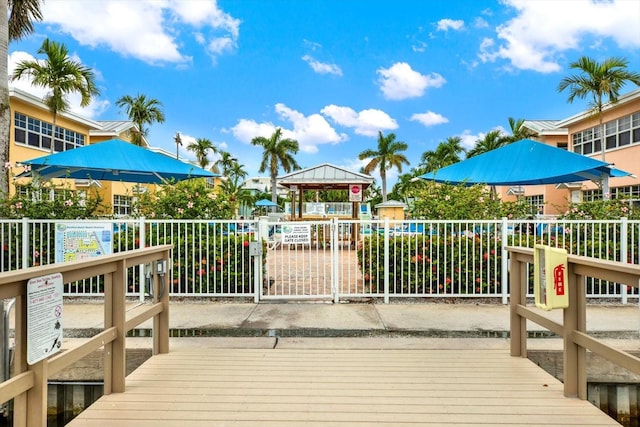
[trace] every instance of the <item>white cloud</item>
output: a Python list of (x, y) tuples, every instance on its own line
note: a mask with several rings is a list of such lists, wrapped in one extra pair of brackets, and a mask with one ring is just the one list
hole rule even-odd
[(313, 114), (306, 116), (299, 112), (292, 109), (281, 103), (275, 104), (275, 110), (282, 119), (291, 123), (293, 127), (289, 130), (286, 126), (277, 126), (270, 122), (261, 123), (248, 119), (241, 119), (231, 130), (236, 139), (242, 142), (248, 143), (256, 136), (270, 137), (277, 127), (282, 128), (282, 138), (289, 138), (297, 140), (301, 151), (307, 153), (314, 153), (318, 152), (318, 145), (325, 144), (336, 144), (347, 140), (349, 138), (344, 134), (339, 134), (333, 129), (322, 115), (318, 114)]
[(308, 153), (317, 153), (319, 144), (334, 144), (348, 140), (347, 136), (344, 134), (339, 135), (330, 125), (322, 115), (318, 114), (313, 114), (306, 116), (299, 112), (292, 109), (281, 103), (277, 103), (275, 107), (277, 113), (284, 119), (290, 121), (293, 125), (293, 129), (289, 131), (284, 131), (283, 135), (288, 133), (292, 136), (287, 136), (295, 139), (299, 142), (301, 151)]
[(411, 46), (414, 52), (418, 52), (422, 53), (425, 52), (428, 46), (426, 42), (418, 40)]
[(468, 150), (474, 147), (477, 140), (483, 138), (485, 134), (486, 133), (473, 134), (468, 130), (464, 130), (462, 134), (458, 135), (461, 139), (461, 145), (467, 150)]
[(437, 113), (430, 111), (428, 111), (424, 113), (417, 113), (412, 115), (410, 119), (412, 121), (417, 121), (421, 123), (427, 127), (450, 122), (447, 118)]
[(332, 74), (342, 76), (342, 71), (339, 66), (335, 64), (323, 63), (315, 59), (309, 55), (304, 55), (301, 59), (308, 63), (315, 72), (321, 74)]
[[(74, 92), (66, 95), (69, 106), (69, 111), (87, 118), (95, 118), (100, 116), (108, 108), (110, 104), (108, 100), (93, 99), (87, 107), (81, 107), (81, 94)], [(23, 78), (10, 82), (10, 86), (22, 90), (35, 96), (41, 100), (47, 95), (50, 89), (39, 86), (32, 86), (30, 77), (24, 76)], [(10, 54), (8, 58), (8, 76), (12, 75), (17, 63), (24, 61), (33, 61), (37, 59), (28, 53), (20, 51), (15, 51)], [(76, 55), (71, 58), (76, 62), (83, 63)], [(99, 77), (98, 73), (95, 77)], [(44, 60), (38, 60), (41, 62)]]
[(500, 41), (493, 51), (490, 46), (484, 46), (479, 55), (483, 62), (494, 61), (499, 58), (508, 60), (515, 68), (532, 70), (544, 73), (559, 71), (558, 57), (566, 50), (581, 50), (584, 43), (592, 43), (586, 38), (612, 38), (621, 48), (636, 49), (640, 47), (640, 27), (637, 20), (640, 15), (640, 2), (621, 0), (602, 1), (582, 0), (558, 0), (551, 2), (519, 0), (505, 0), (504, 4), (515, 9), (517, 16), (497, 28), (497, 37)]
[(321, 113), (330, 118), (335, 123), (342, 126), (352, 128), (356, 134), (367, 136), (377, 136), (379, 131), (386, 130), (390, 130), (398, 128), (397, 122), (386, 113), (380, 110), (374, 109), (369, 109), (358, 112), (348, 107), (333, 105), (328, 105), (321, 110)]
[(450, 29), (455, 30), (459, 30), (463, 28), (464, 26), (464, 21), (462, 20), (442, 19), (437, 22), (437, 30), (440, 31), (447, 31)]
[(427, 88), (433, 87), (438, 88), (445, 84), (446, 80), (440, 75), (436, 73), (425, 75), (413, 70), (410, 65), (404, 62), (400, 62), (387, 69), (381, 68), (376, 71), (380, 76), (379, 80), (380, 88), (385, 98), (393, 100), (400, 100), (422, 96)]
[(484, 28), (488, 28), (489, 26), (488, 22), (483, 18), (481, 17), (477, 17), (474, 21), (474, 27), (479, 29)]
[(235, 138), (240, 141), (246, 143), (250, 143), (253, 138), (258, 136), (269, 137), (274, 133), (276, 126), (270, 122), (264, 123), (257, 123), (256, 121), (248, 119), (240, 119), (236, 125), (230, 129)]
[(47, 0), (43, 5), (43, 15), (45, 23), (57, 25), (60, 31), (69, 34), (81, 44), (93, 47), (105, 46), (125, 57), (133, 57), (150, 64), (163, 63), (171, 63), (182, 64), (191, 62), (191, 57), (181, 51), (181, 46), (177, 39), (183, 31), (189, 33), (199, 44), (204, 46), (207, 53), (214, 58), (226, 51), (230, 51), (235, 48), (239, 34), (240, 21), (219, 9), (215, 1), (187, 0), (176, 0), (162, 1), (146, 0), (126, 1), (122, 0), (76, 1), (71, 8), (67, 0)]

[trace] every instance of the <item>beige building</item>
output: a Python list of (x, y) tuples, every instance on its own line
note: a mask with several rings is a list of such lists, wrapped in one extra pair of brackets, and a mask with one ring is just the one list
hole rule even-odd
[[(640, 204), (640, 183), (636, 176), (640, 176), (640, 88), (620, 97), (616, 104), (606, 105), (603, 111), (604, 145), (604, 160), (618, 169), (632, 173), (634, 176), (611, 178), (609, 184), (612, 198), (629, 198), (636, 204)], [(599, 118), (588, 110), (566, 119), (557, 121), (529, 120), (525, 121), (524, 126), (538, 134), (534, 139), (559, 148), (568, 150), (603, 161), (602, 140), (600, 135)], [(602, 193), (597, 183), (589, 181), (562, 184), (509, 187), (498, 187), (498, 192), (504, 200), (515, 200), (520, 196), (537, 209), (539, 214), (554, 215), (565, 213), (568, 203), (602, 199)]]
[[(13, 195), (18, 191), (26, 191), (30, 178), (15, 179), (14, 176), (22, 172), (24, 168), (15, 166), (23, 161), (51, 154), (51, 144), (54, 144), (54, 152), (60, 152), (115, 138), (131, 142), (131, 132), (137, 130), (137, 126), (131, 121), (94, 121), (71, 112), (58, 113), (56, 124), (56, 136), (53, 135), (53, 126), (52, 115), (47, 106), (37, 97), (16, 88), (10, 88), (11, 124), (9, 146), (9, 162), (13, 165), (9, 182), (9, 194)], [(99, 182), (86, 179), (67, 180), (63, 179), (53, 179), (55, 186), (62, 186), (67, 191), (87, 192), (94, 189), (98, 192), (108, 210), (107, 215), (125, 216), (129, 214), (133, 200), (139, 192), (148, 190), (150, 186), (141, 185), (133, 183), (103, 181)], [(56, 197), (55, 191), (50, 197)]]

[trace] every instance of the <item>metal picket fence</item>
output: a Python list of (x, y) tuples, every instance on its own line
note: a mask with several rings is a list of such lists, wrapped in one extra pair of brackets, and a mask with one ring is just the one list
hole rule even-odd
[[(508, 296), (508, 262), (505, 249), (506, 245), (531, 247), (541, 244), (564, 248), (572, 254), (640, 264), (640, 221), (622, 219), (611, 221), (536, 220), (439, 221), (419, 220), (342, 220), (298, 222), (285, 222), (218, 220), (156, 220), (142, 219), (74, 221), (73, 224), (100, 224), (112, 231), (112, 252), (118, 252), (164, 243), (172, 244), (172, 275), (168, 284), (172, 297), (250, 297), (256, 300), (275, 298), (329, 298), (333, 299), (382, 298), (388, 302), (390, 298), (499, 298), (506, 303)], [(1, 257), (0, 272), (56, 262), (56, 245), (62, 245), (58, 227), (70, 221), (24, 220), (0, 220)], [(587, 284), (588, 298), (614, 298), (626, 303), (629, 298), (638, 298), (638, 290), (603, 281), (589, 280)], [(65, 295), (82, 296), (101, 296), (102, 278), (96, 278), (65, 285)], [(128, 270), (128, 295), (136, 296), (145, 294), (145, 266), (135, 266)], [(306, 223), (307, 239), (293, 244), (282, 238), (289, 228)]]

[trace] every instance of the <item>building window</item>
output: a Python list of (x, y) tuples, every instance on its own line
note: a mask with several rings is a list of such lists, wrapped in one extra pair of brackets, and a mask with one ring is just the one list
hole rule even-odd
[[(605, 123), (603, 123), (604, 131), (605, 145), (607, 150), (615, 149), (629, 145), (640, 143), (640, 111)], [(602, 143), (600, 135), (600, 126), (595, 127), (572, 134), (572, 143), (573, 151), (579, 154), (587, 155), (600, 152), (602, 151)]]
[(58, 152), (77, 148), (85, 145), (85, 135), (74, 131), (57, 126), (54, 140), (53, 135), (53, 124), (16, 112), (14, 115), (14, 139), (16, 143), (47, 150), (51, 149), (52, 139), (54, 144), (54, 151)]
[(531, 212), (535, 214), (542, 213), (544, 212), (544, 196), (542, 195), (534, 195), (530, 196), (525, 196), (524, 199), (526, 203), (530, 206), (531, 206)]
[(118, 195), (114, 195), (113, 202), (113, 212), (115, 217), (129, 216), (131, 213), (132, 197), (130, 196)]
[[(630, 185), (632, 186), (615, 187), (610, 189), (611, 195), (611, 199), (622, 199), (630, 201), (634, 205), (640, 204), (640, 185)], [(602, 200), (602, 192), (599, 188), (595, 190), (585, 190), (583, 193), (583, 201), (597, 201)]]

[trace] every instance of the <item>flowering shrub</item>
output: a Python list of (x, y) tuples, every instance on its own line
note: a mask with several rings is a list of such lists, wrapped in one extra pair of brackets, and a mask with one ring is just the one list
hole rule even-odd
[(236, 206), (230, 202), (227, 194), (219, 193), (208, 187), (204, 179), (193, 179), (176, 183), (163, 185), (161, 189), (154, 193), (147, 192), (140, 196), (134, 209), (138, 215), (156, 219), (228, 219), (234, 217)]
[(425, 235), (393, 237), (389, 243), (390, 268), (386, 272), (379, 254), (384, 252), (384, 235), (374, 235), (364, 239), (357, 251), (359, 266), (363, 273), (367, 290), (374, 292), (382, 290), (385, 274), (390, 278), (390, 292), (400, 294), (414, 293), (443, 294), (485, 294), (498, 292), (500, 283), (500, 275), (501, 253), (499, 249), (490, 247), (477, 236), (458, 235), (434, 236)]
[(630, 219), (640, 219), (640, 212), (623, 199), (614, 199), (612, 200), (601, 200), (570, 204), (568, 208), (564, 214), (560, 216), (560, 219), (585, 220), (604, 220), (611, 219), (616, 220), (622, 217), (626, 217)]
[[(195, 226), (187, 222), (178, 222), (166, 227), (159, 222), (146, 225), (146, 246), (169, 244), (173, 244), (173, 263), (170, 292), (191, 293), (206, 293), (229, 294), (253, 292), (254, 279), (255, 275), (253, 261), (249, 254), (249, 245), (253, 238), (253, 233), (233, 234), (239, 227), (234, 223), (202, 223)], [(114, 249), (120, 247), (130, 249), (136, 249), (141, 247), (138, 227), (128, 227), (114, 235)], [(129, 291), (138, 292), (137, 277), (133, 276), (129, 284)], [(262, 250), (266, 252), (266, 241)], [(263, 269), (265, 265), (267, 259), (263, 259)]]
[(412, 217), (420, 219), (467, 220), (475, 220), (498, 219), (503, 217), (514, 218), (523, 218), (531, 214), (531, 206), (523, 201), (513, 202), (501, 202), (486, 186), (478, 185), (469, 186), (457, 185), (437, 184), (430, 182), (416, 191), (416, 198), (412, 212)]
[[(0, 218), (21, 218), (26, 217), (36, 219), (88, 219), (94, 217), (105, 209), (101, 204), (102, 200), (96, 191), (88, 193), (72, 190), (66, 185), (57, 185), (50, 181), (43, 182), (33, 179), (28, 186), (24, 186), (22, 194), (17, 194), (0, 200)], [(6, 163), (4, 168), (9, 170), (14, 179), (16, 175), (13, 171), (14, 166), (10, 163)], [(24, 172), (31, 170), (28, 165), (16, 165), (16, 167), (22, 167)]]

